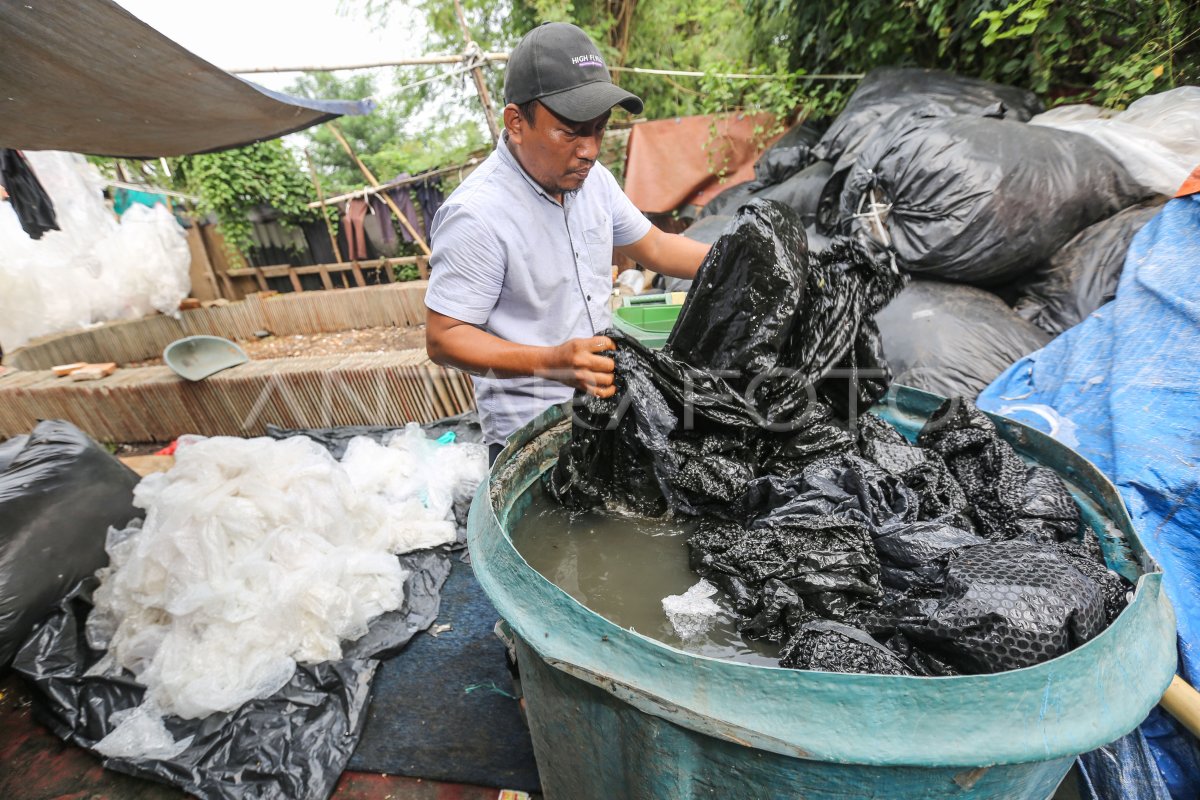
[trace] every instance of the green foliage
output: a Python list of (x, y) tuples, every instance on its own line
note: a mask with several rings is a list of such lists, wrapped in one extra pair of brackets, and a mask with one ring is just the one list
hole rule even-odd
[(215, 153), (180, 157), (173, 160), (172, 168), (176, 181), (200, 198), (200, 210), (215, 213), (223, 235), (232, 250), (241, 252), (254, 246), (248, 213), (265, 204), (277, 210), (284, 224), (293, 224), (316, 218), (316, 213), (306, 207), (312, 193), (312, 186), (289, 150), (277, 139), (237, 149)]
[[(370, 115), (341, 117), (336, 124), (364, 163), (380, 181), (387, 181), (401, 173), (415, 173), (460, 162), (488, 145), (481, 127), (470, 122), (439, 119), (426, 108), (431, 98), (431, 83), (403, 92), (390, 92), (376, 97), (377, 107)], [(304, 131), (308, 149), (327, 195), (334, 195), (362, 187), (366, 182), (361, 172), (330, 131), (323, 125)], [(376, 80), (370, 73), (357, 73), (343, 79), (329, 73), (307, 73), (288, 88), (289, 93), (312, 98), (335, 99), (359, 99), (376, 95)], [(396, 75), (395, 80), (417, 81), (430, 75), (429, 69)], [(433, 136), (427, 135), (427, 125), (438, 132)]]
[(420, 279), (420, 273), (418, 267), (414, 264), (401, 264), (392, 266), (394, 280), (398, 282), (404, 282), (416, 280)]
[(759, 41), (786, 48), (788, 68), (816, 72), (864, 72), (880, 66), (909, 65), (938, 68), (1026, 87), (1045, 97), (1050, 105), (1063, 102), (1089, 102), (1119, 109), (1143, 94), (1200, 80), (1200, 6), (1172, 0), (1165, 2), (1135, 2), (1131, 0), (1096, 0), (1086, 3), (1053, 0), (908, 0), (902, 4), (883, 0), (746, 0)]

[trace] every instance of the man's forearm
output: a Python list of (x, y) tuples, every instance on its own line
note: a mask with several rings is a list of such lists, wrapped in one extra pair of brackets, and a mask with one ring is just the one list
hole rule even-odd
[(618, 251), (654, 271), (671, 277), (693, 279), (699, 267), (711, 248), (711, 245), (695, 241), (676, 234), (668, 234), (652, 227), (650, 232), (636, 243), (622, 247), (617, 247)]
[(500, 378), (524, 377), (537, 375), (548, 369), (550, 348), (512, 343), (469, 324), (461, 324), (446, 327), (433, 336), (434, 328), (430, 327), (427, 334), (427, 350), (432, 360), (439, 364), (456, 368), (475, 375), (487, 375)]
[(602, 354), (614, 349), (614, 343), (606, 336), (581, 337), (567, 340), (559, 345), (546, 347), (517, 344), (503, 339), (459, 320), (427, 310), (426, 346), (430, 358), (437, 363), (477, 375), (498, 378), (508, 378), (530, 376), (546, 378), (603, 397), (611, 396), (615, 392), (614, 377), (615, 361)]

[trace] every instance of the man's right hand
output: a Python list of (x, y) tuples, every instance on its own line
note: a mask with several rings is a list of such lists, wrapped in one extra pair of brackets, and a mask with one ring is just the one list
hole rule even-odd
[(604, 335), (569, 340), (558, 346), (549, 349), (544, 369), (537, 370), (536, 375), (556, 381), (601, 398), (612, 397), (616, 391), (614, 380), (615, 362), (611, 357), (600, 354), (615, 351), (616, 347), (612, 340)]

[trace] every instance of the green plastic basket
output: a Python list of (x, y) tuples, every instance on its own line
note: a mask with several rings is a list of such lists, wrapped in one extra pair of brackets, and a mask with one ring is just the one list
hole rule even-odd
[(671, 295), (648, 295), (626, 298), (626, 304), (614, 310), (614, 324), (617, 329), (634, 338), (651, 349), (658, 349), (664, 345), (678, 318), (682, 305), (670, 303)]

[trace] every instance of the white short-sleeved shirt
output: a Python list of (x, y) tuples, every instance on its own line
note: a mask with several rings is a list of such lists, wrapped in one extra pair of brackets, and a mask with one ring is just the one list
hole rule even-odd
[[(553, 199), (523, 170), (507, 147), (505, 137), (490, 156), (451, 195), (436, 214), (431, 226), (432, 251), (426, 305), (433, 311), (476, 326), (503, 339), (519, 344), (553, 346), (572, 338), (595, 335), (611, 323), (612, 247), (634, 243), (646, 235), (651, 225), (624, 194), (609, 171), (596, 162), (580, 189), (565, 194), (562, 206)], [(569, 399), (574, 391), (566, 385), (540, 378), (500, 379), (474, 376), (476, 400), (487, 443), (499, 443), (550, 406)]]

